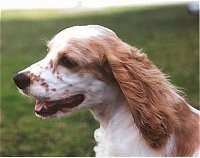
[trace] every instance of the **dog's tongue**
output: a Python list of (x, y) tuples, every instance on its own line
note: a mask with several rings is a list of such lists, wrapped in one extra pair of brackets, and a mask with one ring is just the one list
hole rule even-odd
[(38, 100), (36, 100), (35, 109), (35, 111), (40, 111), (40, 110), (47, 105), (44, 104), (46, 103)]

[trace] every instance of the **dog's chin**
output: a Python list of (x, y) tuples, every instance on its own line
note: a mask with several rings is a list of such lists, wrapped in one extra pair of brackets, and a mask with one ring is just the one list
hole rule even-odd
[(72, 112), (74, 108), (78, 106), (84, 101), (85, 97), (83, 94), (78, 94), (62, 99), (50, 101), (47, 101), (43, 99), (36, 99), (35, 110), (36, 117), (37, 116), (41, 118), (59, 117), (60, 117), (68, 115)]

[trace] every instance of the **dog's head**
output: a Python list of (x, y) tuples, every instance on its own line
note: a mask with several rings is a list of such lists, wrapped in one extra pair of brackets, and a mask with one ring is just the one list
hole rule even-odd
[(114, 99), (116, 90), (114, 86), (109, 86), (114, 84), (112, 78), (112, 73), (109, 73), (105, 63), (103, 52), (106, 51), (102, 49), (101, 42), (105, 37), (110, 36), (114, 37), (116, 35), (110, 30), (100, 26), (92, 25), (87, 26), (75, 26), (64, 30), (55, 35), (52, 40), (48, 42), (48, 53), (45, 58), (21, 71), (13, 78), (18, 87), (23, 93), (36, 99), (35, 112), (38, 115), (43, 117), (56, 116), (61, 116), (72, 112), (83, 107), (88, 107), (110, 102)]

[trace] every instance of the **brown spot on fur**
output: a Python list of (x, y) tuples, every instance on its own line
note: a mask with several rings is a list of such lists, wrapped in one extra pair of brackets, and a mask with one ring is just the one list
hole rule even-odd
[(45, 87), (49, 87), (47, 83), (45, 82), (41, 83), (40, 85)]
[(62, 81), (63, 81), (62, 77), (59, 75), (57, 75), (56, 78)]
[(41, 79), (41, 75), (34, 75), (36, 74), (29, 72), (31, 71), (27, 71), (26, 73), (28, 77), (29, 75), (30, 81), (31, 84), (36, 81), (37, 82), (43, 82), (46, 80), (42, 78)]
[(56, 91), (56, 88), (52, 88), (51, 91)]
[(31, 83), (35, 81), (39, 82), (40, 81), (43, 79), (39, 76), (41, 75), (36, 75), (30, 72), (28, 73), (27, 73), (30, 79)]
[(46, 91), (49, 91), (49, 86), (46, 82), (42, 82), (40, 85), (44, 87)]
[(49, 63), (50, 65), (51, 70), (53, 67), (53, 60), (51, 59)]

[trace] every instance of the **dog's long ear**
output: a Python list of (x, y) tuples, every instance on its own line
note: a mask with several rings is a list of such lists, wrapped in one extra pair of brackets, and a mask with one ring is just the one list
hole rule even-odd
[(175, 119), (172, 114), (173, 114), (172, 110), (168, 109), (169, 105), (167, 105), (170, 97), (169, 89), (171, 88), (169, 83), (166, 78), (160, 70), (153, 65), (144, 53), (142, 53), (137, 49), (127, 45), (122, 48), (117, 48), (114, 52), (106, 54), (107, 60), (111, 68), (111, 70), (123, 93), (128, 103), (131, 112), (134, 119), (135, 123), (141, 132), (144, 138), (149, 145), (154, 148), (159, 148), (163, 146), (166, 142), (169, 135), (173, 129), (173, 123)]

